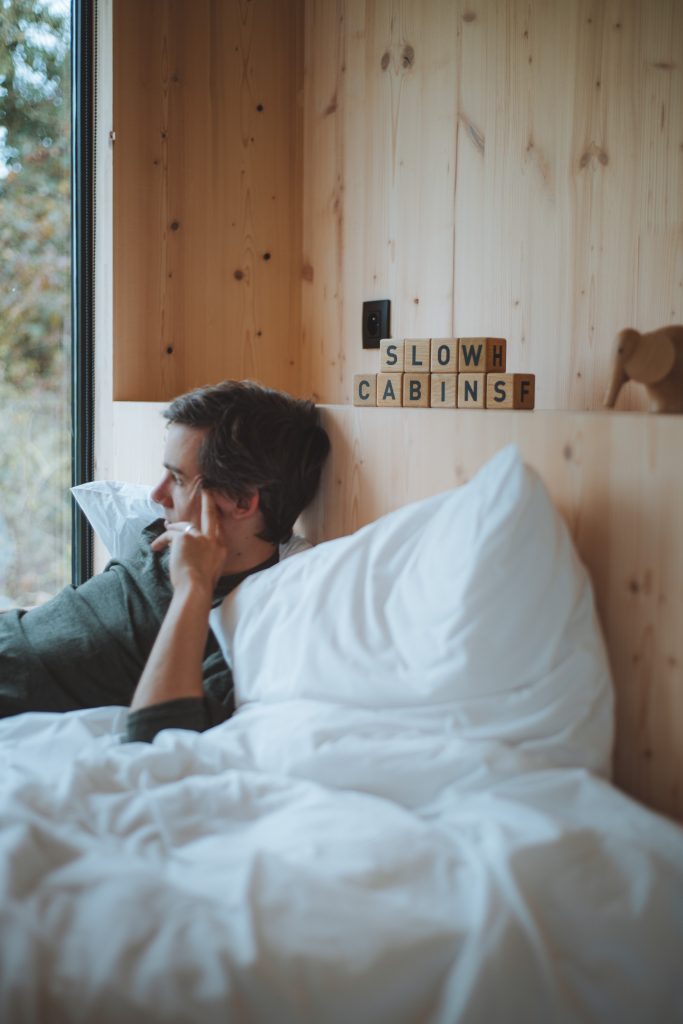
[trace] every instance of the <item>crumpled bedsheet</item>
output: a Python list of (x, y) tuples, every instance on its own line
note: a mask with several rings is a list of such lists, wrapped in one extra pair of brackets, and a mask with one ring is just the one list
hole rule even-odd
[(202, 735), (175, 730), (162, 733), (153, 745), (120, 744), (126, 711), (108, 708), (60, 715), (30, 714), (0, 722), (0, 1019), (8, 1024), (282, 1022), (341, 1024), (548, 1022), (670, 1022), (683, 1019), (683, 831), (582, 769), (550, 769), (502, 743), (460, 740), (450, 707), (385, 711), (295, 700), (243, 706), (231, 720)]

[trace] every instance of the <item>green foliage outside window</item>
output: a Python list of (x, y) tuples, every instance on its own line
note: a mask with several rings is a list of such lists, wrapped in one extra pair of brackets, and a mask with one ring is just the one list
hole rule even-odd
[(70, 419), (69, 414), (70, 345), (70, 94), (69, 4), (58, 0), (0, 0), (0, 412), (3, 421), (0, 436), (0, 606), (14, 603), (26, 606), (45, 599), (68, 580), (70, 559), (69, 540)]

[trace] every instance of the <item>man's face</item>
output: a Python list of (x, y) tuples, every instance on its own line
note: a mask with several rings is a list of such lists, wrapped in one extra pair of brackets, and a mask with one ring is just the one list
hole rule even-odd
[(201, 488), (198, 484), (201, 475), (199, 468), (199, 451), (206, 431), (171, 422), (167, 431), (163, 462), (165, 469), (164, 475), (151, 493), (152, 499), (163, 505), (166, 511), (166, 518), (169, 522), (198, 521), (201, 504)]

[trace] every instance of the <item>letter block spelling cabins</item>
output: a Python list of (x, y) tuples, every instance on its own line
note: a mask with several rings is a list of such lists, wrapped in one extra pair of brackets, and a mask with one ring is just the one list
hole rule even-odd
[(505, 338), (433, 338), (429, 339), (383, 339), (380, 343), (380, 365), (378, 374), (354, 374), (354, 406), (375, 406), (533, 410), (535, 402), (535, 375), (530, 373), (506, 373), (507, 343)]

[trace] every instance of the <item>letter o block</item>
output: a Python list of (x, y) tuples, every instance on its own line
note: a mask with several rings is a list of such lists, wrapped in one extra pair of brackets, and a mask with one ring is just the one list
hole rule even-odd
[(430, 368), (432, 373), (439, 374), (456, 374), (458, 366), (458, 344), (457, 339), (450, 339), (446, 338), (442, 339), (433, 338), (431, 341), (431, 357)]
[(377, 406), (384, 407), (390, 406), (395, 407), (401, 407), (402, 403), (402, 385), (403, 373), (377, 373)]
[(377, 374), (356, 374), (353, 378), (353, 406), (377, 406)]
[(403, 407), (428, 407), (430, 394), (430, 374), (413, 374), (405, 373), (403, 380)]

